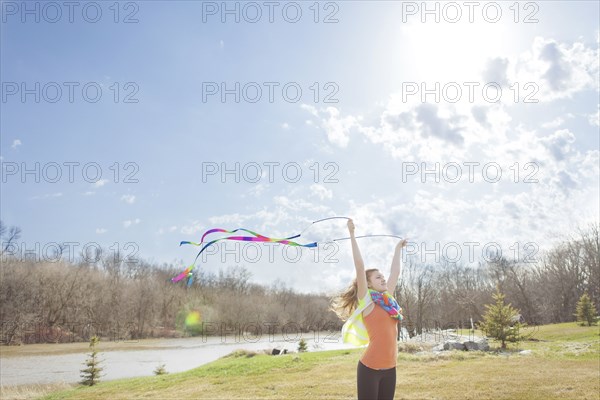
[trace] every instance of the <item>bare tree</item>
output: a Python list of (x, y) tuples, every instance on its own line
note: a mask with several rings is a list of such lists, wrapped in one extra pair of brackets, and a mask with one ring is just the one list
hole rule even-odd
[(0, 220), (0, 238), (3, 244), (2, 251), (4, 253), (11, 247), (12, 243), (20, 239), (21, 235), (21, 229), (16, 226), (12, 226), (7, 229), (5, 225)]

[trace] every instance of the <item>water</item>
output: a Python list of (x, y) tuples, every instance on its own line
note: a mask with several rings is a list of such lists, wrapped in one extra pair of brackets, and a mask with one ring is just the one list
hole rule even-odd
[[(156, 342), (153, 349), (103, 351), (100, 343), (99, 351), (104, 374), (101, 378), (102, 381), (124, 378), (154, 375), (153, 371), (158, 365), (164, 364), (167, 372), (179, 372), (188, 370), (213, 361), (234, 351), (243, 349), (254, 351), (277, 348), (296, 352), (301, 336), (307, 341), (309, 351), (316, 351), (353, 348), (353, 346), (342, 343), (339, 334), (313, 332), (306, 334), (275, 335), (256, 337), (202, 337), (178, 339), (166, 339)], [(64, 383), (74, 383), (80, 380), (80, 371), (83, 367), (90, 350), (77, 353), (56, 355), (4, 357), (0, 359), (0, 382), (1, 386), (35, 384)]]

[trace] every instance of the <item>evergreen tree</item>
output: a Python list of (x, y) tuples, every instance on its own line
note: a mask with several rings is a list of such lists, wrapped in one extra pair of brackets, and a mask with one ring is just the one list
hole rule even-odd
[(308, 349), (306, 340), (302, 338), (298, 343), (298, 352), (306, 352)]
[(521, 336), (520, 332), (523, 325), (518, 321), (519, 311), (511, 306), (511, 304), (505, 304), (505, 295), (500, 292), (498, 287), (493, 297), (495, 304), (491, 304), (485, 305), (487, 310), (484, 316), (484, 321), (479, 324), (480, 328), (487, 336), (501, 341), (501, 348), (506, 349), (506, 342), (517, 342), (521, 340)]
[(580, 298), (576, 306), (576, 311), (575, 315), (579, 324), (583, 326), (587, 323), (588, 327), (595, 323), (596, 313), (596, 309), (589, 296), (586, 291)]
[(163, 363), (156, 367), (154, 371), (153, 371), (155, 375), (161, 375), (168, 374), (168, 372), (166, 370), (165, 364)]
[(90, 340), (90, 344), (89, 346), (92, 350), (87, 359), (85, 363), (86, 368), (82, 369), (80, 375), (82, 378), (81, 385), (92, 386), (99, 382), (100, 374), (103, 369), (99, 366), (100, 362), (98, 358), (98, 352), (96, 348), (99, 342), (99, 338), (97, 336), (93, 336)]

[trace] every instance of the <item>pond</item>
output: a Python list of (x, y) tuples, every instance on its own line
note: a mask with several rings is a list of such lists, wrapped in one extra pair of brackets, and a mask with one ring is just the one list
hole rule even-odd
[[(339, 332), (310, 332), (305, 334), (271, 335), (241, 337), (237, 336), (196, 337), (190, 338), (152, 340), (149, 346), (150, 341), (123, 342), (121, 350), (118, 343), (111, 343), (108, 350), (103, 350), (101, 342), (98, 348), (103, 370), (102, 380), (109, 380), (132, 377), (151, 376), (158, 365), (164, 364), (167, 372), (179, 372), (191, 369), (218, 359), (234, 351), (243, 349), (253, 351), (259, 351), (276, 348), (291, 351), (297, 351), (299, 340), (303, 338), (307, 343), (309, 351), (316, 351), (353, 348), (353, 346), (342, 343)], [(87, 347), (77, 343), (78, 352), (66, 351), (62, 354), (28, 355), (19, 355), (20, 349), (11, 356), (1, 355), (0, 381), (2, 386), (59, 383), (74, 383), (80, 381), (80, 371), (90, 351)], [(42, 348), (51, 352), (55, 344), (44, 344)], [(30, 345), (23, 345), (23, 349)]]

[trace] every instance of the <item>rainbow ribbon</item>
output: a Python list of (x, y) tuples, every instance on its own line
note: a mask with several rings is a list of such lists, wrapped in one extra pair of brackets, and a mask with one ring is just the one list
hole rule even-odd
[(239, 231), (243, 231), (249, 233), (254, 236), (231, 236), (219, 238), (208, 242), (205, 244), (196, 256), (192, 265), (175, 277), (170, 280), (173, 282), (179, 282), (188, 276), (188, 286), (192, 285), (193, 275), (192, 271), (196, 264), (198, 258), (206, 248), (217, 242), (224, 240), (246, 241), (255, 242), (263, 242), (278, 243), (291, 246), (310, 247), (317, 247), (317, 242), (302, 244), (289, 240), (302, 236), (299, 234), (284, 238), (271, 238), (243, 228), (239, 228), (231, 231), (220, 228), (214, 228), (206, 231), (203, 235), (199, 243), (187, 241), (181, 241), (179, 245), (190, 244), (196, 246), (202, 246), (207, 235), (218, 232), (231, 234)]
[[(206, 248), (217, 242), (224, 240), (279, 243), (284, 245), (306, 247), (317, 247), (318, 243), (314, 242), (306, 244), (301, 244), (291, 240), (299, 237), (314, 224), (325, 221), (335, 219), (351, 219), (347, 217), (335, 216), (314, 221), (299, 234), (284, 238), (271, 238), (257, 233), (248, 229), (240, 228), (231, 231), (220, 228), (213, 228), (204, 232), (199, 243), (188, 241), (181, 241), (179, 245), (190, 244), (196, 246), (203, 246), (195, 258), (193, 263), (181, 273), (170, 280), (177, 283), (187, 277), (188, 279), (188, 286), (191, 286), (193, 279), (193, 270), (196, 264), (198, 258)], [(217, 232), (221, 233), (232, 234), (241, 231), (251, 234), (253, 236), (229, 236), (220, 238), (204, 243), (206, 236)], [(400, 238), (399, 236), (393, 235), (364, 235), (355, 238), (378, 237), (391, 237)], [(348, 237), (333, 239), (333, 241), (338, 241), (351, 239)], [(330, 242), (321, 242), (325, 244)]]

